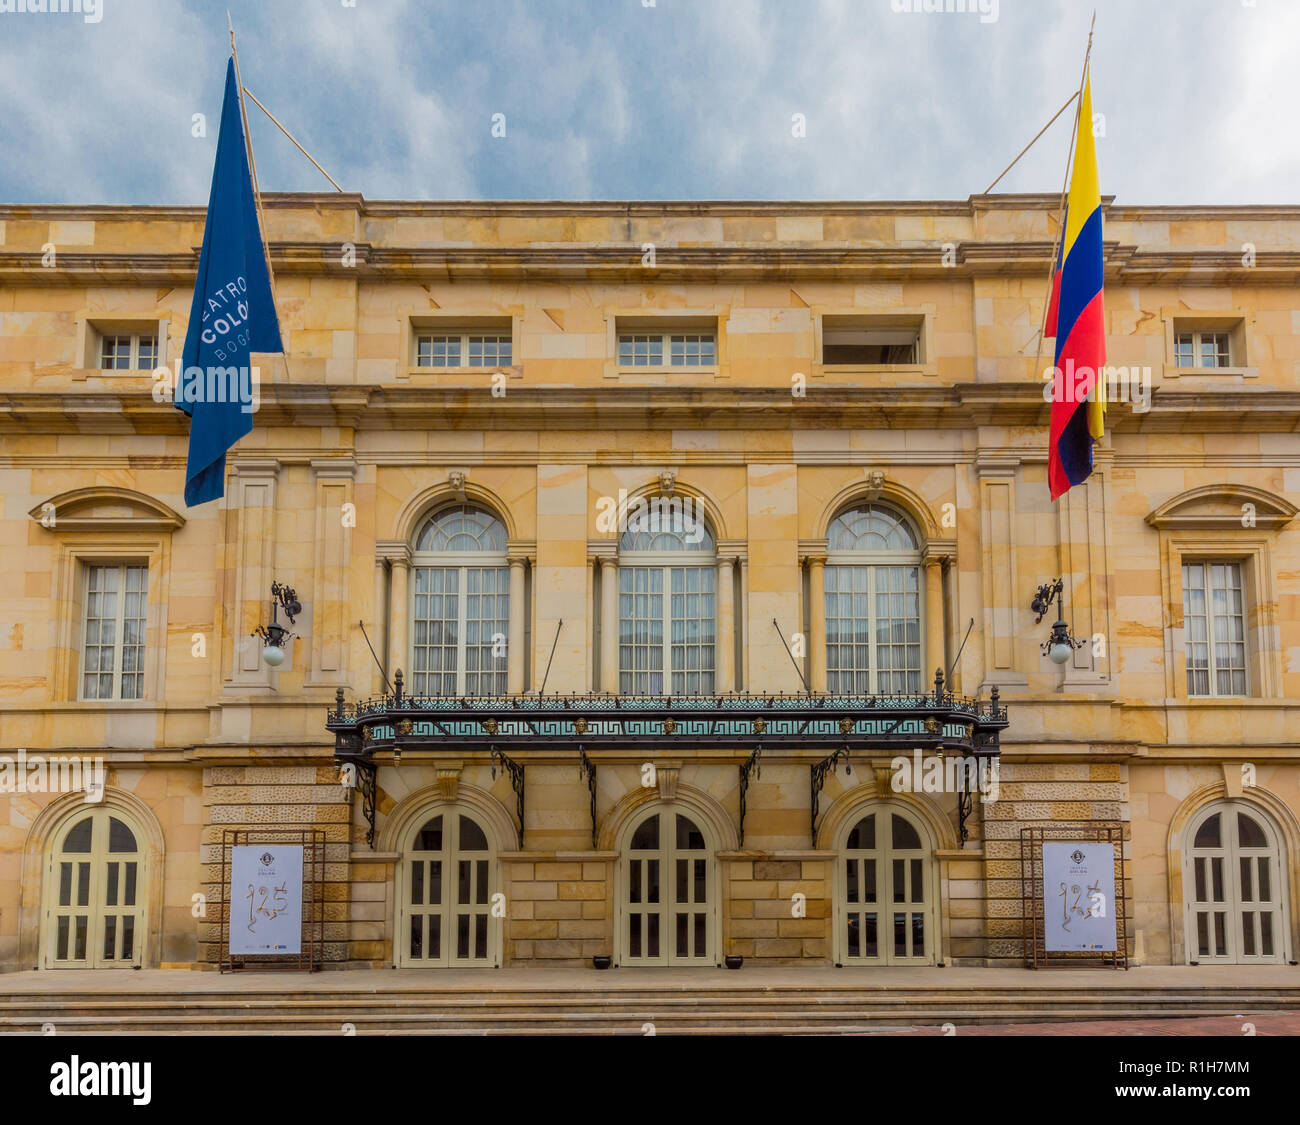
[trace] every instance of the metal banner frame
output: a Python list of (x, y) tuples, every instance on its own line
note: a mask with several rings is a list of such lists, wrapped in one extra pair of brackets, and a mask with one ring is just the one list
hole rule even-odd
[[(317, 971), (321, 970), (324, 933), (324, 875), (326, 838), (324, 829), (266, 828), (226, 828), (222, 834), (222, 900), (217, 906), (220, 931), (220, 950), (219, 965), (221, 972), (255, 971)], [(229, 946), (229, 926), (231, 911), (232, 850), (236, 845), (293, 844), (303, 846), (302, 933), (299, 952), (295, 954), (231, 954)]]
[(1058, 951), (1053, 955), (1058, 966), (1099, 961), (1109, 967), (1128, 969), (1127, 940), (1127, 887), (1123, 854), (1124, 830), (1120, 825), (1067, 824), (1059, 825), (1024, 827), (1020, 830), (1021, 899), (1025, 966), (1029, 968), (1051, 967), (1045, 944), (1045, 899), (1043, 881), (1042, 844), (1076, 842), (1111, 844), (1114, 849), (1115, 910), (1117, 951)]

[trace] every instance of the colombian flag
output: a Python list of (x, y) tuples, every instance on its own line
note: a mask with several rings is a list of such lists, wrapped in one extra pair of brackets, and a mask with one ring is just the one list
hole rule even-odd
[(1092, 472), (1092, 441), (1102, 436), (1105, 407), (1105, 380), (1098, 378), (1106, 359), (1102, 285), (1103, 279), (1102, 213), (1094, 142), (1089, 77), (1084, 84), (1065, 221), (1048, 315), (1048, 334), (1055, 334), (1055, 363), (1051, 412), (1048, 476), (1053, 501)]

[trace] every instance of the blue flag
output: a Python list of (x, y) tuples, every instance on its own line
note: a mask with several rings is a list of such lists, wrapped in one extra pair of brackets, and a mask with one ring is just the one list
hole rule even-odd
[(252, 428), (252, 414), (258, 403), (250, 362), (252, 352), (282, 352), (282, 344), (257, 215), (245, 142), (234, 60), (229, 62), (212, 185), (189, 323), (173, 402), (191, 418), (185, 493), (187, 507), (201, 504), (224, 495), (225, 453)]

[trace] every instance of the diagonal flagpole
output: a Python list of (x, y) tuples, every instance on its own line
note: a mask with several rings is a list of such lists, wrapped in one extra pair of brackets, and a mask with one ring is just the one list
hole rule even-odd
[[(275, 281), (269, 248), (268, 233), (262, 203), (260, 187), (255, 165), (241, 75), (232, 20), (228, 9), (227, 13), (232, 56), (234, 65), (246, 151), (248, 161), (265, 260), (273, 301), (275, 297)], [(291, 378), (286, 334), (281, 332), (282, 353), (287, 377)]]
[(1044, 303), (1034, 367), (1035, 378), (1039, 377), (1039, 369), (1045, 337), (1045, 327), (1051, 301), (1051, 285), (1066, 230), (1065, 211), (1082, 103), (1083, 93), (1087, 79), (1096, 15), (1095, 9), (1092, 18), (1079, 87), (1075, 97), (1075, 114), (1059, 206), (1059, 232), (1054, 242), (1049, 264), (1048, 281), (1048, 296)]

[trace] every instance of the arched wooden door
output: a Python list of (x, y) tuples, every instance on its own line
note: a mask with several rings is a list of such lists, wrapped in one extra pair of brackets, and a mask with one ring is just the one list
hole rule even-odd
[(717, 897), (714, 848), (695, 818), (670, 806), (659, 806), (639, 818), (627, 836), (620, 860), (619, 963), (626, 965), (716, 965)]
[(46, 866), (44, 888), (42, 963), (45, 968), (126, 968), (142, 966), (146, 931), (146, 855), (140, 828), (117, 808), (99, 808), (72, 813), (56, 833)]
[(1240, 801), (1227, 800), (1215, 802), (1199, 813), (1188, 826), (1184, 851), (1184, 879), (1188, 960), (1200, 963), (1280, 963), (1285, 962), (1288, 930), (1285, 881), (1280, 832), (1263, 811)]
[(500, 966), (501, 958), (501, 923), (492, 898), (497, 888), (496, 851), (482, 822), (460, 805), (447, 805), (431, 811), (410, 835), (403, 850), (395, 941), (395, 963), (405, 967), (474, 967)]
[(842, 965), (935, 964), (937, 954), (936, 893), (933, 852), (923, 826), (908, 812), (881, 804), (870, 806), (850, 822), (840, 847), (836, 910), (835, 961)]

